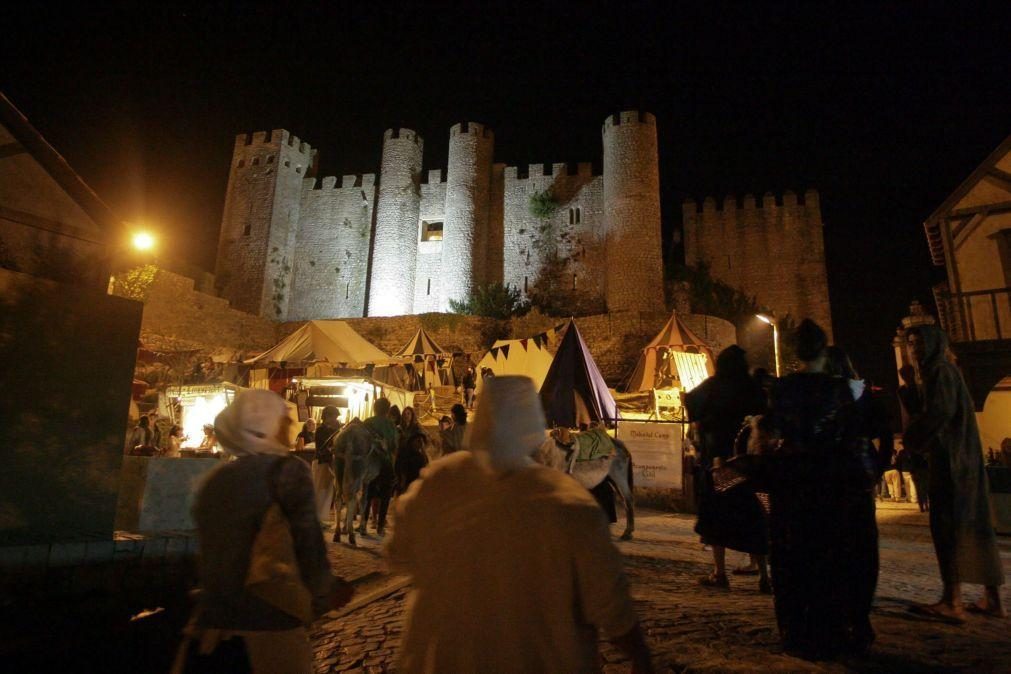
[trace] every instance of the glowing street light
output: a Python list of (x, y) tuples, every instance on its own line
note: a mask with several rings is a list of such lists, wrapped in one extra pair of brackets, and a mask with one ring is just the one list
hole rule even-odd
[(135, 249), (139, 251), (150, 251), (155, 245), (155, 237), (148, 232), (142, 231), (138, 231), (132, 235), (132, 244)]
[(779, 378), (781, 374), (778, 325), (775, 318), (766, 314), (759, 313), (755, 316), (763, 322), (770, 325), (773, 330), (774, 352), (776, 377)]

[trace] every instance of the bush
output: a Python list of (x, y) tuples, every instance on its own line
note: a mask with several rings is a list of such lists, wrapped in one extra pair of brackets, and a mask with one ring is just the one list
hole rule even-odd
[(559, 204), (552, 192), (549, 189), (544, 191), (535, 193), (530, 196), (529, 202), (529, 206), (531, 214), (541, 219), (548, 219), (558, 210)]
[(461, 301), (450, 299), (450, 308), (454, 313), (502, 319), (525, 314), (529, 309), (529, 305), (522, 297), (520, 291), (516, 288), (507, 287), (500, 283), (494, 283), (475, 287), (470, 296)]

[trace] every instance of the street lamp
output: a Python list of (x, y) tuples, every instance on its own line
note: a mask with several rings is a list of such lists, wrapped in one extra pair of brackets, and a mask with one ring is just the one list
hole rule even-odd
[(779, 378), (781, 374), (778, 325), (776, 319), (772, 316), (760, 313), (755, 316), (764, 323), (771, 325), (773, 331), (774, 353), (776, 377)]
[(153, 235), (145, 231), (136, 231), (132, 237), (132, 244), (135, 249), (139, 251), (150, 251), (155, 245), (155, 239)]

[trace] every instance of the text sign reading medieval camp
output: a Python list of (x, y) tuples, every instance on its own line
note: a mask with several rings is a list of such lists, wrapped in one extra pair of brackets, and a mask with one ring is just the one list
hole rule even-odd
[(666, 423), (620, 421), (617, 428), (617, 436), (631, 451), (634, 469), (634, 483), (636, 487), (666, 488), (682, 489), (682, 424)]

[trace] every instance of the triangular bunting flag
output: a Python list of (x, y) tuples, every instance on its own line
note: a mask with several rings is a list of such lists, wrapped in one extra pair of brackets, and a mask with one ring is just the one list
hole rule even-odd
[(508, 344), (501, 347), (501, 350), (505, 357), (508, 358), (510, 346)]
[(535, 346), (539, 348), (542, 346), (542, 335), (535, 335), (533, 339)]
[(528, 349), (527, 348), (527, 344), (528, 340), (529, 339), (525, 338), (520, 340), (520, 343), (524, 350)]

